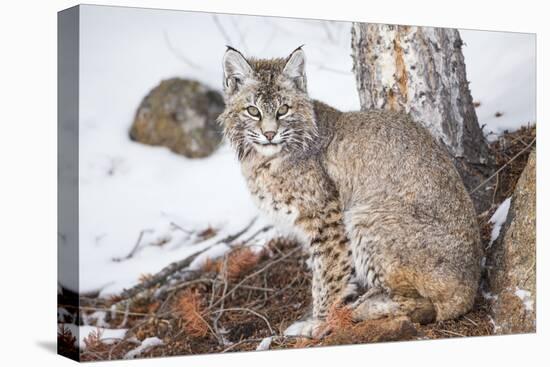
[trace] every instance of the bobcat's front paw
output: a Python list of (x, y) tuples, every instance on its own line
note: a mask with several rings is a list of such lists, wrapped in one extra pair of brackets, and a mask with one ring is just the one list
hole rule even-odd
[(326, 333), (326, 325), (322, 320), (311, 318), (304, 321), (299, 321), (295, 322), (288, 327), (284, 332), (284, 336), (302, 336), (310, 338), (319, 338), (323, 337)]

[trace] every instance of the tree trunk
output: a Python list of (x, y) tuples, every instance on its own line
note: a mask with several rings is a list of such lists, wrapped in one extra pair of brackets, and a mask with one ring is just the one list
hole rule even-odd
[[(474, 189), (489, 176), (492, 159), (478, 122), (468, 84), (463, 56), (461, 49), (463, 43), (457, 29), (354, 23), (352, 27), (352, 55), (359, 96), (362, 109), (386, 109), (406, 112), (428, 129), (434, 137), (444, 145), (452, 156), (469, 192)], [(477, 211), (486, 209), (489, 203), (489, 194), (484, 186), (472, 194)]]

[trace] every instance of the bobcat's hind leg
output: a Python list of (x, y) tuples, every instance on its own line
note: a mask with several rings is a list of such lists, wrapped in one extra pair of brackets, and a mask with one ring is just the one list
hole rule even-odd
[(428, 299), (421, 297), (416, 298), (396, 295), (390, 295), (385, 291), (380, 288), (371, 288), (355, 302), (351, 305), (353, 317), (355, 321), (360, 321), (378, 319), (386, 317), (408, 316), (412, 322), (423, 324), (433, 322), (436, 318), (436, 311), (432, 302)]

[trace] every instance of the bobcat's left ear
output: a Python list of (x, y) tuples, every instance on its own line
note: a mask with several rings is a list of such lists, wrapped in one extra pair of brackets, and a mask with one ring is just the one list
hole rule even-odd
[(305, 54), (302, 49), (303, 45), (294, 50), (287, 58), (285, 66), (283, 70), (284, 74), (295, 82), (297, 88), (304, 92), (307, 92), (306, 78), (305, 71)]

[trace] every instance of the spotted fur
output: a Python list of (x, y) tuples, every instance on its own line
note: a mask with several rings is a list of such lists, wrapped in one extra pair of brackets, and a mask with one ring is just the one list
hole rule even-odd
[(300, 47), (286, 58), (266, 60), (246, 59), (239, 51), (229, 48), (224, 57), (224, 87), (226, 108), (219, 118), (228, 139), (236, 151), (251, 194), (259, 207), (281, 225), (292, 229), (307, 246), (311, 256), (312, 272), (313, 320), (302, 329), (307, 330), (325, 317), (331, 305), (346, 300), (354, 290), (356, 284), (367, 291), (353, 304), (356, 319), (369, 319), (392, 315), (406, 315), (423, 322), (457, 317), (471, 309), (479, 282), (481, 252), (478, 228), (472, 203), (447, 154), (421, 125), (414, 122), (406, 115), (387, 111), (342, 112), (308, 97), (304, 53)]

